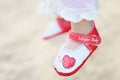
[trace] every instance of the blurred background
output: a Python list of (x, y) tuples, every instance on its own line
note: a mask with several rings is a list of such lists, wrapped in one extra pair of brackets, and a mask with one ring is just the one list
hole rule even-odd
[(62, 43), (64, 42), (67, 35), (62, 35), (47, 41), (42, 40), (42, 33), (45, 29), (45, 28), (51, 21), (55, 20), (55, 16), (53, 15), (41, 15), (37, 12), (37, 8), (38, 6), (41, 2), (41, 0), (0, 0), (0, 80), (120, 80), (120, 51), (119, 53), (120, 47), (120, 8), (120, 4), (119, 6), (120, 0), (100, 0), (101, 8), (99, 12), (100, 13), (100, 17), (96, 20), (96, 24), (98, 28), (103, 40), (101, 45), (100, 46), (91, 57), (87, 62), (81, 69), (79, 72), (72, 76), (68, 77), (62, 77), (56, 74), (56, 73), (53, 68), (53, 62), (59, 48)]

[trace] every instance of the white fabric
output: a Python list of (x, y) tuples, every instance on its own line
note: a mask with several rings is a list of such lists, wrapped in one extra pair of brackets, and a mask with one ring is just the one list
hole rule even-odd
[[(86, 48), (87, 47), (82, 44), (80, 46), (73, 50), (66, 49), (64, 46), (65, 46), (65, 44), (63, 45), (62, 46), (59, 52), (59, 53), (56, 58), (54, 63), (54, 67), (56, 68), (58, 72), (67, 73), (73, 72), (76, 68), (82, 64), (82, 63), (90, 53), (90, 51)], [(62, 60), (65, 55), (69, 55), (67, 56), (72, 57), (76, 59), (75, 65), (73, 67), (69, 69), (64, 68), (62, 64)]]
[(48, 37), (60, 32), (61, 32), (61, 29), (56, 21), (53, 22), (47, 26), (47, 27), (44, 33), (43, 32), (43, 37)]
[(59, 8), (58, 9), (57, 14), (58, 14), (62, 17), (67, 20), (75, 23), (80, 21), (84, 19), (89, 20), (93, 20), (97, 18), (98, 16), (97, 11), (95, 10), (88, 11), (82, 12), (74, 12), (76, 11), (73, 12), (69, 11)]
[(84, 11), (71, 11), (63, 7), (58, 5), (54, 0), (46, 0), (46, 4), (45, 2), (46, 6), (49, 6), (47, 7), (51, 8), (52, 12), (60, 16), (69, 21), (77, 23), (76, 22), (82, 21), (80, 20), (84, 19), (89, 20), (93, 20), (97, 18), (98, 16), (97, 9), (95, 9)]

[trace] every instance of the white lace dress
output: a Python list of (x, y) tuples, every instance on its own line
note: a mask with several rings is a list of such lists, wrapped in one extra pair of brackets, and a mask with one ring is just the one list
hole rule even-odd
[(82, 20), (83, 19), (89, 20), (93, 20), (97, 18), (98, 16), (98, 12), (97, 14), (99, 7), (99, 5), (97, 0), (44, 0), (44, 2), (42, 6), (44, 10), (52, 12), (60, 16), (69, 21), (74, 22), (78, 22)]

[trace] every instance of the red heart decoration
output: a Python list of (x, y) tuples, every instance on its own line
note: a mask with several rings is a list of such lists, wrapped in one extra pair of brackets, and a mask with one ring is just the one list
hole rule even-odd
[(72, 68), (75, 64), (75, 59), (71, 57), (70, 57), (67, 55), (66, 54), (63, 58), (62, 63), (65, 69), (66, 68)]

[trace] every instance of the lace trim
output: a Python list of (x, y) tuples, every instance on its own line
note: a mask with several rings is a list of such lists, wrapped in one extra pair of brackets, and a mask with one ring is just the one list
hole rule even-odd
[(69, 21), (74, 22), (78, 22), (84, 19), (89, 20), (93, 20), (97, 18), (98, 16), (97, 9), (94, 9), (86, 11), (72, 11), (68, 10), (65, 8), (61, 6), (58, 6), (56, 2), (53, 0), (47, 0), (47, 4), (51, 9), (52, 7), (53, 12), (54, 12), (58, 15)]
[(89, 20), (93, 20), (97, 18), (98, 16), (97, 11), (95, 10), (83, 12), (77, 12), (67, 11), (62, 9), (58, 9), (57, 14), (64, 18), (65, 19), (72, 22), (78, 22), (84, 19)]

